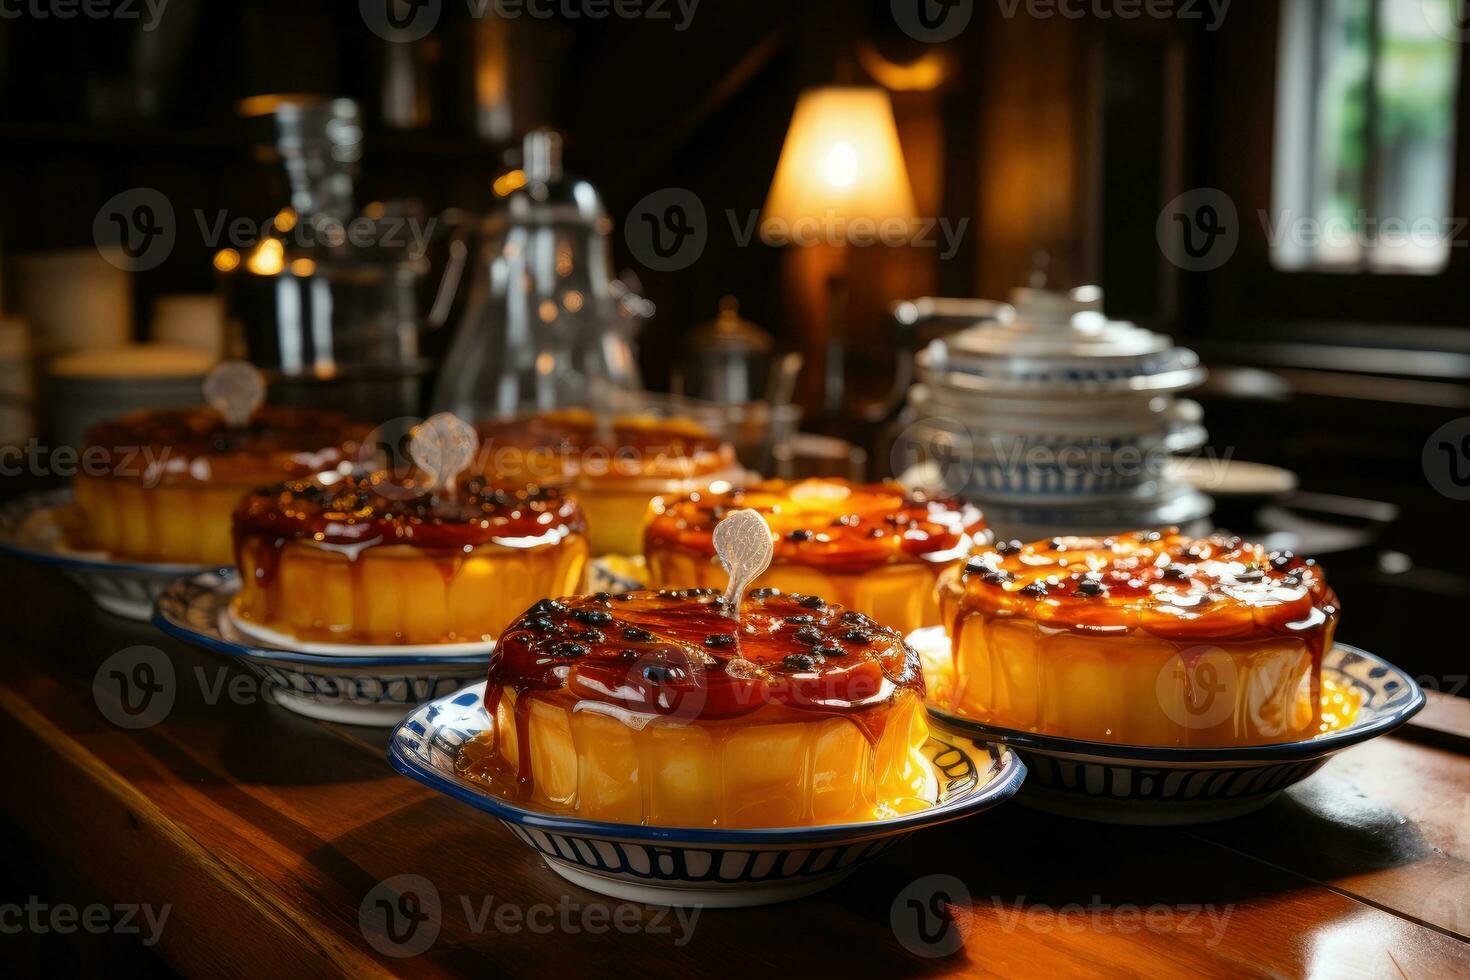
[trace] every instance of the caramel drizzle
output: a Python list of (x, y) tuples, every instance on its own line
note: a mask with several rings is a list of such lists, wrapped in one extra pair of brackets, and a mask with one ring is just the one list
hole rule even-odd
[[(764, 697), (749, 703), (737, 697), (734, 703), (743, 706), (739, 713), (749, 713), (772, 701), (800, 711), (845, 718), (856, 726), (870, 744), (876, 746), (882, 738), (887, 718), (885, 709), (900, 690), (913, 688), (922, 698), (923, 678), (916, 654), (894, 633), (860, 616), (829, 607), (828, 628), (849, 625), (847, 632), (869, 631), (872, 635), (861, 653), (842, 657), (838, 665), (876, 663), (881, 671), (883, 697), (843, 703), (840, 699), (808, 699), (794, 694), (794, 689), (777, 684), (751, 690), (764, 692)], [(534, 790), (530, 733), (530, 713), (534, 702), (565, 690), (565, 674), (558, 680), (543, 658), (548, 639), (526, 640), (529, 619), (546, 613), (540, 603), (505, 631), (492, 657), (484, 705), (496, 733), (495, 750), (503, 754), (498, 716), (506, 687), (516, 693), (512, 717), (517, 739), (515, 767), (518, 798), (528, 799)], [(723, 671), (739, 655), (733, 647), (729, 659), (714, 654), (706, 679), (706, 696), (736, 683)], [(781, 679), (784, 661), (775, 661), (771, 647), (780, 642), (777, 632), (750, 638), (761, 647), (761, 671)], [(694, 593), (637, 593), (646, 602), (658, 599), (687, 602), (690, 597), (702, 600), (692, 608), (719, 603), (702, 590), (690, 590)], [(596, 596), (561, 600), (557, 619), (563, 624)], [(678, 636), (656, 631), (656, 624), (649, 623), (650, 655), (662, 644), (686, 646)], [(576, 659), (574, 663), (610, 661), (609, 648), (618, 646), (608, 641)], [(901, 650), (902, 671), (892, 675), (883, 656)], [(794, 651), (809, 649), (789, 638), (795, 629), (788, 632), (783, 646)], [(786, 615), (800, 615), (809, 608), (789, 601)], [(679, 625), (679, 608), (666, 611), (668, 625)], [(608, 624), (605, 629), (618, 629), (647, 620), (640, 616), (626, 624)], [(619, 597), (631, 613), (639, 598)], [(772, 595), (750, 601), (759, 608)], [(703, 632), (709, 624), (700, 618), (696, 632)], [(646, 704), (629, 709), (641, 713), (651, 707)], [(539, 664), (539, 672), (529, 666)]]
[[(1320, 567), (1287, 552), (1267, 554), (1261, 581), (1275, 581), (1296, 574), (1312, 612), (1319, 620), (1304, 626), (1285, 617), (1301, 603), (1282, 604), (1283, 613), (1269, 618), (1265, 630), (1273, 634), (1290, 636), (1302, 640), (1312, 662), (1309, 690), (1313, 730), (1321, 726), (1323, 686), (1322, 675), (1326, 641), (1338, 612), (1338, 598), (1322, 577)], [(1014, 541), (997, 546), (1006, 552), (992, 551), (976, 558), (966, 570), (952, 631), (950, 668), (956, 684), (951, 696), (957, 705), (961, 696), (959, 656), (966, 619), (981, 605), (974, 600), (978, 594), (1006, 593), (1003, 567), (1006, 556), (1020, 554), (1051, 555), (1053, 568), (1067, 572), (1056, 560), (1066, 556), (1077, 558), (1093, 549), (1056, 547), (1064, 542), (1055, 539), (1024, 545)], [(1117, 541), (1125, 545), (1124, 559), (1146, 549), (1171, 556), (1171, 562), (1200, 560), (1197, 556), (1210, 553), (1216, 561), (1264, 555), (1263, 549), (1238, 540), (1219, 537), (1202, 540), (1188, 539), (1176, 531), (1131, 533), (1097, 542), (1077, 542), (1110, 547)], [(1139, 624), (1139, 629), (1179, 641), (1189, 640), (1202, 644), (1236, 639), (1240, 637), (1213, 637), (1192, 631), (1174, 637)], [(1048, 621), (1050, 627), (1075, 632), (1096, 632), (1094, 626)], [(1226, 596), (1219, 600), (1232, 605), (1259, 608), (1247, 599)], [(1102, 611), (1117, 607), (1103, 592), (1094, 597)], [(1190, 594), (1208, 591), (1195, 576), (1188, 576)], [(1063, 594), (1058, 597), (1072, 602), (1077, 596)], [(1152, 599), (1150, 593), (1139, 599)]]

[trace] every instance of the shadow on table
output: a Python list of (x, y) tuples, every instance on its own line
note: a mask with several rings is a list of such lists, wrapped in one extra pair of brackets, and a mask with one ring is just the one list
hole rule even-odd
[(1328, 768), (1282, 794), (1267, 809), (1240, 819), (1196, 828), (1193, 834), (1266, 860), (1317, 880), (1329, 880), (1398, 866), (1420, 860), (1434, 850), (1414, 822), (1405, 818), (1399, 811), (1367, 797), (1353, 782)]
[(386, 745), (386, 728), (380, 736), (376, 730), (330, 727), (266, 702), (255, 708), (256, 717), (233, 724), (225, 734), (219, 748), (220, 762), (232, 781), (280, 785), (319, 785), (389, 779), (395, 775), (383, 759), (383, 750), (374, 741), (381, 737)]

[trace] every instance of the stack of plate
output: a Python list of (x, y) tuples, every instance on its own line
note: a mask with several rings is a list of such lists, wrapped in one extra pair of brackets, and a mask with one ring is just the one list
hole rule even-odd
[(1203, 381), (1204, 373), (1194, 352), (1174, 345), (1170, 338), (1102, 315), (1100, 290), (1088, 287), (1064, 293), (1022, 288), (1013, 293), (1014, 313), (995, 323), (969, 328), (934, 341), (917, 357), (918, 383), (910, 390), (908, 442), (930, 465), (914, 474), (920, 481), (936, 479), (982, 504), (992, 524), (1003, 534), (1026, 537), (1065, 533), (1099, 533), (1168, 525), (1187, 525), (1209, 516), (1210, 498), (1166, 478), (1165, 462), (1171, 455), (1199, 448), (1206, 439), (1198, 404), (1176, 396)]

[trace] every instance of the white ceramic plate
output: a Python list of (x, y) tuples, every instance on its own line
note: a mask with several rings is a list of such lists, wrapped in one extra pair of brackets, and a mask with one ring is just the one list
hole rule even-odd
[(55, 567), (76, 584), (107, 612), (133, 621), (148, 622), (152, 616), (154, 604), (167, 585), (180, 577), (196, 575), (214, 569), (204, 565), (131, 561), (112, 558), (106, 551), (72, 549), (66, 538), (66, 511), (76, 506), (71, 490), (55, 490), (26, 495), (0, 508), (0, 551), (25, 560)]
[(727, 907), (755, 906), (796, 899), (834, 885), (917, 830), (974, 815), (1013, 797), (1025, 778), (1026, 768), (1010, 749), (951, 734), (937, 734), (924, 748), (937, 777), (938, 798), (928, 810), (891, 819), (826, 826), (764, 829), (674, 828), (595, 821), (538, 810), (530, 805), (508, 801), (455, 773), (455, 761), (462, 746), (491, 727), (483, 704), (484, 682), (419, 707), (400, 723), (389, 740), (388, 760), (399, 772), (499, 819), (519, 840), (538, 851), (557, 874), (589, 890), (624, 900), (656, 905)]
[(264, 680), (271, 698), (283, 708), (314, 718), (348, 724), (390, 726), (399, 722), (410, 707), (450, 693), (472, 680), (485, 676), (490, 652), (454, 652), (432, 647), (402, 647), (390, 655), (347, 656), (257, 645), (233, 630), (226, 612), (239, 587), (234, 574), (212, 572), (171, 583), (160, 596), (152, 622), (163, 632), (235, 660)]
[[(367, 657), (394, 657), (426, 648), (407, 644), (358, 644), (303, 641), (281, 632), (264, 627), (239, 616), (232, 603), (226, 606), (222, 614), (221, 630), (232, 630), (240, 637), (272, 648), (334, 656)], [(434, 646), (434, 651), (445, 655), (470, 654), (483, 654), (487, 657), (494, 647), (494, 641), (471, 643), (447, 643)]]
[[(1313, 774), (1337, 751), (1396, 729), (1424, 706), (1425, 695), (1411, 676), (1372, 654), (1340, 643), (1324, 656), (1323, 675), (1358, 690), (1363, 702), (1353, 723), (1337, 731), (1294, 742), (1245, 747), (1197, 748), (1120, 745), (1072, 739), (988, 725), (931, 705), (928, 713), (939, 728), (1014, 748), (1026, 762), (1031, 775), (1018, 801), (1034, 808), (1097, 822), (1146, 825), (1183, 825), (1220, 821), (1249, 813), (1268, 805), (1281, 791)], [(948, 641), (941, 628), (918, 631), (908, 639), (926, 660), (947, 654)]]

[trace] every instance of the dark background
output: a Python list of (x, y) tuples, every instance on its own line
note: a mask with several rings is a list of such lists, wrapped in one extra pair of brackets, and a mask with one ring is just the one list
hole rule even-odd
[[(895, 27), (888, 0), (703, 0), (686, 32), (670, 21), (524, 17), (507, 25), (516, 131), (551, 124), (566, 133), (568, 167), (598, 185), (619, 228), (614, 243), (619, 267), (633, 269), (660, 312), (641, 338), (649, 384), (663, 386), (683, 335), (733, 292), (746, 314), (791, 348), (819, 348), (823, 328), (785, 296), (779, 249), (736, 245), (722, 215), (761, 208), (799, 91), (838, 79), (869, 83), (873, 67), (938, 57), (946, 79), (937, 89), (893, 93), (905, 153), (921, 213), (971, 222), (959, 253), (943, 262), (934, 249), (854, 249), (851, 374), (860, 393), (875, 398), (885, 390), (895, 354), (887, 304), (924, 294), (1002, 298), (1046, 257), (1052, 286), (1100, 282), (1110, 315), (1135, 319), (1199, 350), (1214, 373), (1202, 395), (1215, 449), (1296, 470), (1309, 493), (1300, 510), (1359, 525), (1399, 510), (1380, 536), (1327, 562), (1346, 609), (1341, 637), (1379, 651), (1440, 687), (1456, 687), (1468, 669), (1454, 611), (1470, 601), (1464, 507), (1432, 489), (1420, 461), (1426, 439), (1443, 423), (1470, 414), (1469, 253), (1457, 247), (1444, 273), (1425, 277), (1273, 271), (1259, 222), (1243, 219), (1238, 253), (1217, 272), (1185, 273), (1166, 262), (1155, 243), (1154, 224), (1162, 204), (1190, 187), (1220, 187), (1247, 217), (1269, 207), (1278, 2), (1236, 0), (1218, 32), (1199, 21), (1003, 17), (1001, 4), (976, 0), (970, 28), (944, 46), (918, 44)], [(283, 182), (234, 111), (237, 99), (267, 92), (326, 92), (360, 99), (369, 125), (358, 199), (418, 198), (430, 212), (452, 206), (483, 211), (514, 146), (473, 136), (473, 22), (463, 1), (451, 0), (425, 46), (428, 122), (408, 132), (385, 125), (380, 108), (385, 44), (345, 0), (261, 0), (226, 4), (171, 0), (167, 35), (142, 43), (136, 20), (0, 18), (0, 237), (6, 254), (88, 245), (100, 203), (130, 187), (159, 188), (183, 215), (196, 208), (264, 218), (283, 203)], [(620, 237), (623, 217), (647, 193), (673, 185), (694, 190), (711, 214), (710, 246), (691, 268), (670, 275), (639, 268)], [(138, 323), (155, 295), (216, 288), (210, 251), (191, 222), (180, 220), (179, 242), (167, 263), (137, 276)], [(97, 111), (97, 94), (142, 64), (162, 78), (160, 109), (149, 118), (110, 121)], [(1467, 166), (1456, 167), (1455, 214), (1467, 207)], [(1470, 129), (1462, 90), (1458, 161)]]

